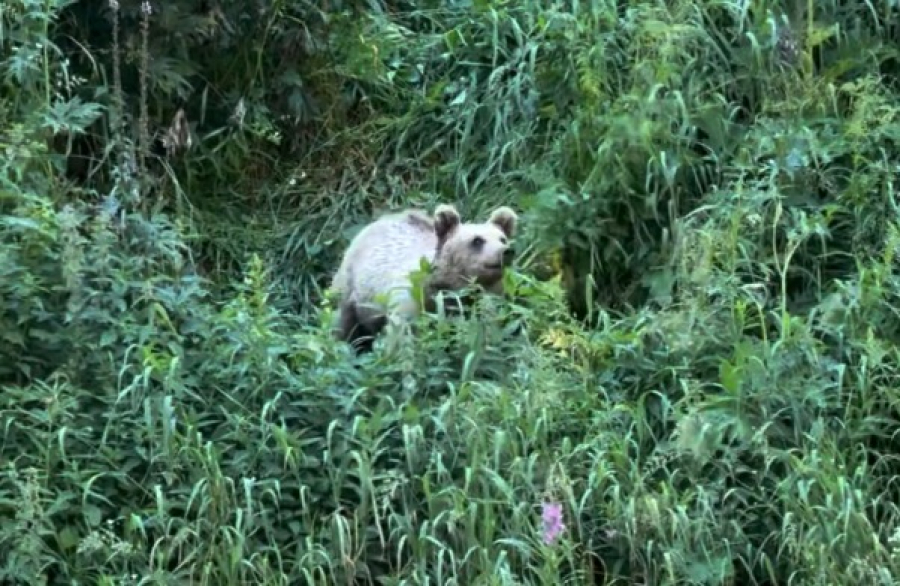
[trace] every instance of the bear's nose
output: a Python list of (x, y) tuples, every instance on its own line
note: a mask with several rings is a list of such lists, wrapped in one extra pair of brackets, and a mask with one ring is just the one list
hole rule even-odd
[(515, 255), (515, 251), (510, 246), (503, 251), (502, 259), (505, 266), (506, 265), (511, 264), (514, 259)]

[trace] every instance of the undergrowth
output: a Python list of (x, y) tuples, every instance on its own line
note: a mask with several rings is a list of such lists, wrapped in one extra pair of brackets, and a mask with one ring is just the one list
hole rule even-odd
[[(15, 0), (0, 7), (2, 99), (0, 103), (0, 421), (0, 580), (5, 584), (709, 584), (892, 584), (900, 579), (897, 430), (900, 280), (897, 275), (900, 16), (895, 2), (750, 3), (703, 0), (516, 3), (503, 2), (280, 3)], [(469, 218), (506, 203), (523, 217), (506, 299), (483, 297), (465, 318), (422, 315), (415, 338), (359, 356), (330, 336), (334, 316), (325, 294), (334, 265), (357, 229), (380, 211), (452, 201)]]

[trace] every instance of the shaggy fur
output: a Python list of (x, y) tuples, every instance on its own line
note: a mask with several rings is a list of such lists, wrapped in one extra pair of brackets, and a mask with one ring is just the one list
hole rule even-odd
[[(518, 218), (514, 211), (507, 207), (497, 208), (485, 223), (462, 223), (458, 211), (452, 205), (439, 205), (433, 218), (421, 211), (410, 210), (382, 217), (363, 229), (351, 243), (333, 280), (332, 287), (338, 295), (340, 315), (337, 336), (363, 350), (371, 348), (371, 341), (387, 324), (389, 315), (397, 316), (404, 321), (412, 320), (418, 312), (418, 305), (412, 295), (410, 274), (420, 269), (421, 258), (427, 259), (433, 268), (424, 285), (426, 309), (433, 310), (433, 299), (439, 291), (460, 290), (474, 280), (490, 293), (500, 293), (502, 274), (512, 252), (508, 242), (514, 235)], [(379, 303), (377, 297), (386, 295), (387, 304)]]

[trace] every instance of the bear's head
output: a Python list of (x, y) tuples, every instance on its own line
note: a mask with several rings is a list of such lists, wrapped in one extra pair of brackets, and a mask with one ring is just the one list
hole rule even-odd
[(436, 284), (441, 288), (461, 288), (473, 280), (485, 288), (494, 289), (501, 280), (504, 267), (509, 264), (513, 251), (510, 247), (510, 241), (514, 235), (518, 218), (514, 210), (504, 206), (494, 210), (486, 223), (463, 223), (457, 210), (451, 205), (444, 204), (437, 207), (434, 216), (434, 227), (438, 242), (435, 260)]

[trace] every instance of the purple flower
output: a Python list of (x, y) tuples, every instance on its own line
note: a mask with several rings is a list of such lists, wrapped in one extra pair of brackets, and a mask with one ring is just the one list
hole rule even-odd
[(547, 545), (554, 543), (561, 533), (565, 530), (565, 526), (562, 521), (562, 507), (560, 503), (552, 503), (544, 502), (542, 506), (543, 536), (544, 541)]

